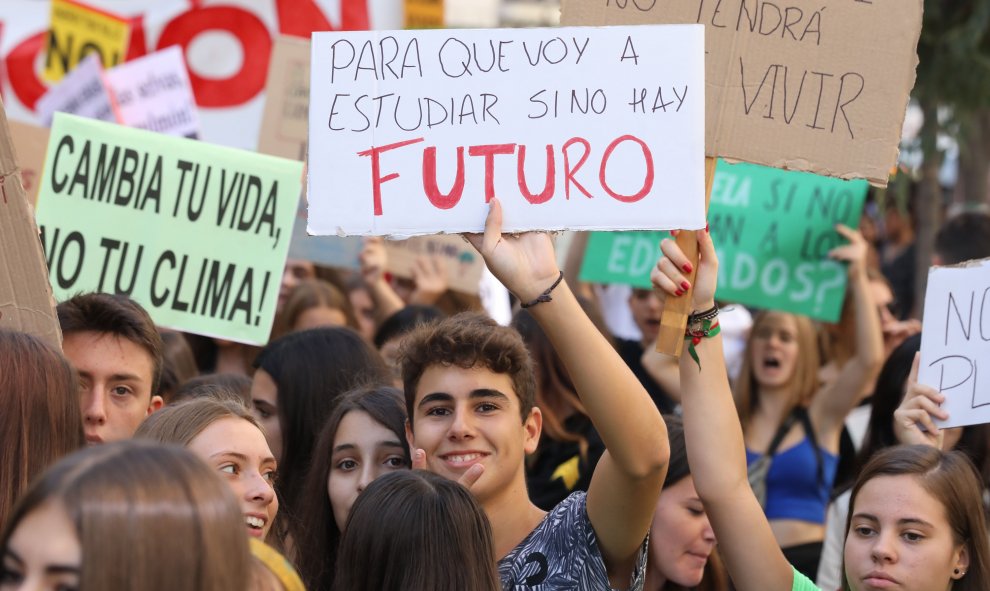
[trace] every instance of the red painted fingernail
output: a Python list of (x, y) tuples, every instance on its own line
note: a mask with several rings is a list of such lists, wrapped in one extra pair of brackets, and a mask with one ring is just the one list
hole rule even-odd
[(682, 281), (680, 285), (682, 289), (686, 292), (690, 289), (690, 284), (686, 281)]
[(685, 263), (681, 268), (685, 271), (683, 272), (691, 273), (693, 269), (692, 265), (689, 263)]
[(706, 224), (705, 232), (708, 233), (709, 231), (709, 224)]
[(681, 290), (679, 289), (675, 291), (675, 296), (679, 296), (683, 295), (684, 292)]

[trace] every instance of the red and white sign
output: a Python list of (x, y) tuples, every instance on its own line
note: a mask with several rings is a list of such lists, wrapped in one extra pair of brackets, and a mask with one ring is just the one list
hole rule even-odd
[(704, 28), (699, 25), (656, 25), (633, 27), (594, 27), (314, 33), (312, 42), (309, 125), (308, 231), (318, 235), (411, 235), (482, 231), (490, 199), (498, 196), (504, 207), (503, 228), (507, 231), (579, 229), (588, 230), (704, 228)]
[[(132, 22), (128, 60), (176, 44), (183, 48), (200, 114), (204, 141), (249, 149), (255, 148), (260, 126), (266, 76), (274, 36), (280, 34), (308, 37), (312, 31), (396, 28), (402, 26), (402, 0), (88, 0), (89, 4), (130, 18)], [(0, 4), (0, 84), (8, 117), (31, 123), (38, 123), (34, 110), (37, 100), (45, 93), (48, 83), (42, 79), (45, 40), (50, 14), (50, 2), (35, 0), (3, 0)]]

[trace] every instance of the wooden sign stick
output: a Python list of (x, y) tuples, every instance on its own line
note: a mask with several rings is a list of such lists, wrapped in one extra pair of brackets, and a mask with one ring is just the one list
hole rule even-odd
[[(692, 271), (686, 277), (691, 286), (685, 295), (675, 298), (667, 297), (661, 316), (661, 324), (656, 345), (656, 351), (661, 353), (679, 358), (682, 352), (687, 321), (689, 315), (692, 311), (691, 306), (694, 283), (697, 270), (699, 257), (695, 233), (691, 231), (680, 231), (676, 237), (676, 241), (692, 265)], [(706, 156), (705, 163), (705, 205), (706, 217), (710, 200), (717, 159)]]

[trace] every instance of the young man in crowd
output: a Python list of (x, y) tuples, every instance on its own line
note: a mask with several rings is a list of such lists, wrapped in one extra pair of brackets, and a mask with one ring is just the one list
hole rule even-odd
[(408, 434), (418, 464), (449, 478), (467, 482), (485, 510), (492, 526), (503, 589), (554, 590), (642, 589), (646, 551), (645, 541), (670, 455), (665, 425), (650, 396), (585, 314), (557, 268), (552, 244), (547, 234), (531, 232), (515, 236), (501, 234), (502, 214), (498, 200), (492, 200), (484, 235), (469, 237), (497, 278), (526, 305), (547, 334), (567, 368), (583, 405), (608, 448), (597, 466), (587, 493), (575, 492), (547, 514), (530, 502), (525, 483), (524, 457), (536, 449), (542, 426), (541, 410), (534, 406), (535, 382), (532, 363), (519, 334), (479, 315), (462, 315), (419, 328), (405, 338), (400, 356), (409, 417)]
[(163, 345), (159, 334), (147, 311), (127, 296), (89, 293), (76, 296), (57, 305), (57, 313), (63, 334), (63, 351), (80, 375), (80, 397), (86, 440), (90, 445), (130, 438), (144, 418), (161, 407), (164, 401), (158, 394), (163, 362)]

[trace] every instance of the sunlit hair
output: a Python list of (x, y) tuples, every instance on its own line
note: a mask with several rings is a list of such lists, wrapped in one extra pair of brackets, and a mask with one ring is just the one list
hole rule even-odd
[(296, 547), (296, 565), (309, 589), (331, 589), (334, 576), (334, 569), (341, 533), (337, 526), (329, 499), (327, 487), (332, 466), (333, 448), (339, 426), (345, 416), (351, 412), (358, 411), (367, 413), (370, 418), (390, 430), (403, 447), (405, 466), (411, 465), (410, 453), (405, 435), (406, 414), (401, 392), (392, 386), (358, 388), (341, 396), (322, 430), (315, 446), (312, 465), (304, 485), (298, 516), (290, 525), (292, 537)]
[(796, 406), (809, 404), (819, 387), (820, 358), (816, 333), (813, 323), (806, 317), (775, 311), (770, 312), (764, 311), (756, 316), (748, 338), (740, 372), (735, 384), (734, 391), (738, 414), (745, 430), (753, 413), (759, 404), (759, 386), (756, 382), (752, 352), (754, 339), (761, 338), (762, 333), (771, 319), (792, 318), (795, 324), (798, 353), (793, 373), (789, 380), (791, 396), (789, 403), (788, 413)]
[(228, 485), (210, 468), (190, 452), (175, 446), (164, 446), (145, 441), (124, 441), (87, 448), (60, 460), (37, 481), (18, 504), (0, 538), (0, 549), (7, 550), (11, 535), (25, 517), (46, 503), (53, 502), (63, 506), (75, 529), (82, 551), (80, 589), (106, 591), (208, 591), (248, 588), (251, 565), (242, 511)]
[(264, 430), (247, 407), (231, 394), (229, 399), (206, 397), (191, 399), (167, 406), (154, 413), (144, 420), (134, 435), (135, 438), (148, 439), (162, 443), (169, 443), (188, 446), (191, 441), (210, 425), (219, 420), (227, 418), (237, 418), (246, 421), (257, 428), (264, 434)]
[(59, 459), (84, 445), (83, 422), (79, 401), (78, 380), (75, 371), (61, 353), (34, 336), (19, 332), (0, 329), (0, 403), (3, 409), (0, 413), (0, 525), (4, 524), (18, 498), (45, 469)]
[(237, 399), (249, 408), (252, 404), (250, 392), (252, 384), (251, 378), (242, 374), (232, 373), (212, 373), (198, 376), (184, 382), (177, 390), (171, 404), (202, 397), (208, 397), (224, 399)]
[(485, 514), (472, 494), (460, 484), (428, 472), (416, 470), (389, 473), (375, 480), (358, 497), (349, 515), (338, 553), (334, 591), (499, 591), (501, 587), (498, 579), (491, 527)]
[(278, 551), (255, 538), (250, 538), (249, 542), (252, 555), (252, 585), (249, 591), (305, 591), (306, 587), (290, 562)]
[[(943, 452), (930, 446), (917, 445), (887, 448), (876, 453), (863, 468), (851, 492), (850, 507), (846, 523), (846, 538), (848, 538), (859, 492), (866, 483), (877, 477), (906, 475), (915, 477), (924, 490), (943, 505), (955, 544), (966, 544), (969, 558), (969, 565), (964, 576), (952, 584), (953, 591), (984, 591), (990, 587), (990, 547), (982, 498), (982, 484), (973, 465), (966, 455), (957, 451)], [(849, 591), (850, 587), (844, 576), (843, 591)]]

